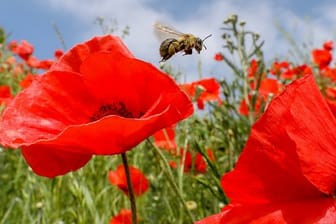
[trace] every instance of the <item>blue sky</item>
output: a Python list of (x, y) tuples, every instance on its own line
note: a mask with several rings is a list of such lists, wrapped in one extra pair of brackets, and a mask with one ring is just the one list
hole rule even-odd
[(41, 58), (51, 58), (55, 49), (63, 48), (53, 28), (53, 24), (57, 25), (63, 37), (68, 48), (93, 36), (102, 34), (100, 28), (94, 22), (99, 15), (108, 21), (113, 19), (117, 20), (120, 28), (130, 25), (130, 36), (125, 39), (126, 44), (137, 57), (157, 65), (160, 58), (158, 53), (159, 43), (153, 32), (153, 23), (158, 20), (172, 25), (181, 31), (193, 33), (201, 37), (210, 34), (214, 34), (206, 43), (208, 50), (202, 51), (200, 55), (184, 56), (178, 55), (168, 62), (184, 73), (191, 73), (190, 77), (197, 77), (197, 65), (200, 60), (203, 66), (203, 76), (215, 75), (220, 76), (226, 74), (219, 74), (226, 69), (221, 70), (224, 65), (213, 61), (213, 54), (220, 50), (223, 43), (220, 37), (222, 33), (220, 29), (222, 21), (232, 13), (238, 14), (240, 18), (245, 20), (249, 29), (260, 33), (265, 42), (265, 53), (268, 58), (286, 54), (289, 47), (288, 43), (274, 25), (276, 21), (286, 28), (299, 41), (311, 41), (314, 46), (318, 47), (326, 40), (335, 40), (336, 31), (336, 2), (331, 0), (319, 1), (311, 0), (307, 1), (301, 0), (296, 1), (288, 0), (277, 1), (261, 0), (248, 1), (242, 0), (203, 0), (183, 1), (173, 0), (169, 1), (149, 0), (18, 0), (3, 0), (1, 4), (0, 23), (11, 35), (10, 39), (20, 40), (25, 39), (35, 46), (35, 55)]

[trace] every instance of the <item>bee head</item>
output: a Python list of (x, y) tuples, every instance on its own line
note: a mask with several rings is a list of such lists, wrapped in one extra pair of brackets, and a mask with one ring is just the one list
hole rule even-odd
[(197, 37), (195, 39), (195, 47), (194, 47), (197, 52), (200, 53), (201, 49), (202, 51), (203, 44), (203, 40)]

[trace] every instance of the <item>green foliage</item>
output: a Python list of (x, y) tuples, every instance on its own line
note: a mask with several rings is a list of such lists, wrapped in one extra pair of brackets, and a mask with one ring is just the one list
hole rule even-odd
[[(119, 212), (120, 208), (129, 208), (128, 198), (120, 191), (109, 183), (107, 173), (121, 163), (119, 156), (96, 157), (80, 170), (70, 174), (52, 179), (37, 176), (27, 166), (19, 150), (7, 150), (0, 153), (1, 164), (0, 169), (1, 174), (0, 179), (0, 196), (2, 200), (0, 207), (0, 223), (77, 223), (107, 223), (111, 217)], [(171, 187), (163, 170), (159, 168), (158, 161), (151, 149), (151, 145), (146, 143), (139, 146), (128, 154), (130, 165), (140, 168), (146, 175), (150, 182), (150, 190), (137, 199), (138, 215), (141, 219), (140, 223), (188, 223), (183, 207)], [(195, 202), (197, 207), (189, 212), (197, 219), (219, 211), (220, 201), (215, 199), (207, 187), (195, 180), (199, 178), (205, 179), (206, 175), (198, 175), (191, 173), (179, 173), (179, 170), (173, 170), (174, 178), (181, 178), (182, 180), (178, 186), (182, 191), (186, 202)]]
[(0, 44), (6, 43), (5, 42), (6, 40), (6, 36), (5, 31), (1, 26), (0, 28)]

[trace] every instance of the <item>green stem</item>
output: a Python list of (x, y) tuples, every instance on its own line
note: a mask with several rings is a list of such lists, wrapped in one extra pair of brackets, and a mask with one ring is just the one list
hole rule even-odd
[(167, 179), (171, 185), (175, 193), (178, 197), (181, 202), (186, 213), (192, 223), (194, 222), (194, 220), (193, 216), (187, 206), (182, 194), (175, 181), (174, 182), (174, 177), (169, 164), (167, 160), (159, 148), (154, 145), (150, 140), (147, 140), (151, 145), (154, 150), (154, 153), (160, 158), (162, 163), (160, 163), (162, 167), (164, 172), (166, 173)]
[(132, 224), (136, 224), (137, 222), (137, 215), (136, 202), (133, 188), (131, 179), (130, 172), (127, 159), (126, 153), (122, 153), (121, 156), (124, 167), (127, 181), (128, 193), (131, 206), (132, 220)]
[(240, 60), (242, 66), (243, 80), (243, 96), (245, 100), (249, 113), (248, 115), (250, 126), (254, 123), (254, 115), (252, 112), (251, 103), (249, 99), (249, 80), (248, 78), (249, 60), (246, 53), (245, 38), (245, 31), (241, 31), (241, 32), (236, 31), (237, 45), (237, 49)]

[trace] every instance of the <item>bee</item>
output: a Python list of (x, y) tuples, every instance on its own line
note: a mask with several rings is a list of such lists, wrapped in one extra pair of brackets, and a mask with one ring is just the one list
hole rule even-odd
[[(162, 24), (157, 22), (154, 26), (155, 26), (155, 30), (169, 35), (174, 36), (174, 38), (168, 38), (164, 40), (161, 44), (159, 49), (160, 55), (162, 58), (160, 62), (164, 62), (170, 58), (175, 54), (182, 51), (185, 53), (182, 55), (190, 55), (192, 54), (192, 50), (195, 49), (199, 54), (203, 48), (203, 46), (206, 50), (206, 46), (204, 45), (204, 41), (208, 38), (212, 36), (211, 34), (204, 38), (205, 39), (199, 39), (201, 38), (195, 36), (192, 34), (187, 34), (180, 32), (173, 28)], [(159, 32), (159, 36), (161, 36)]]

